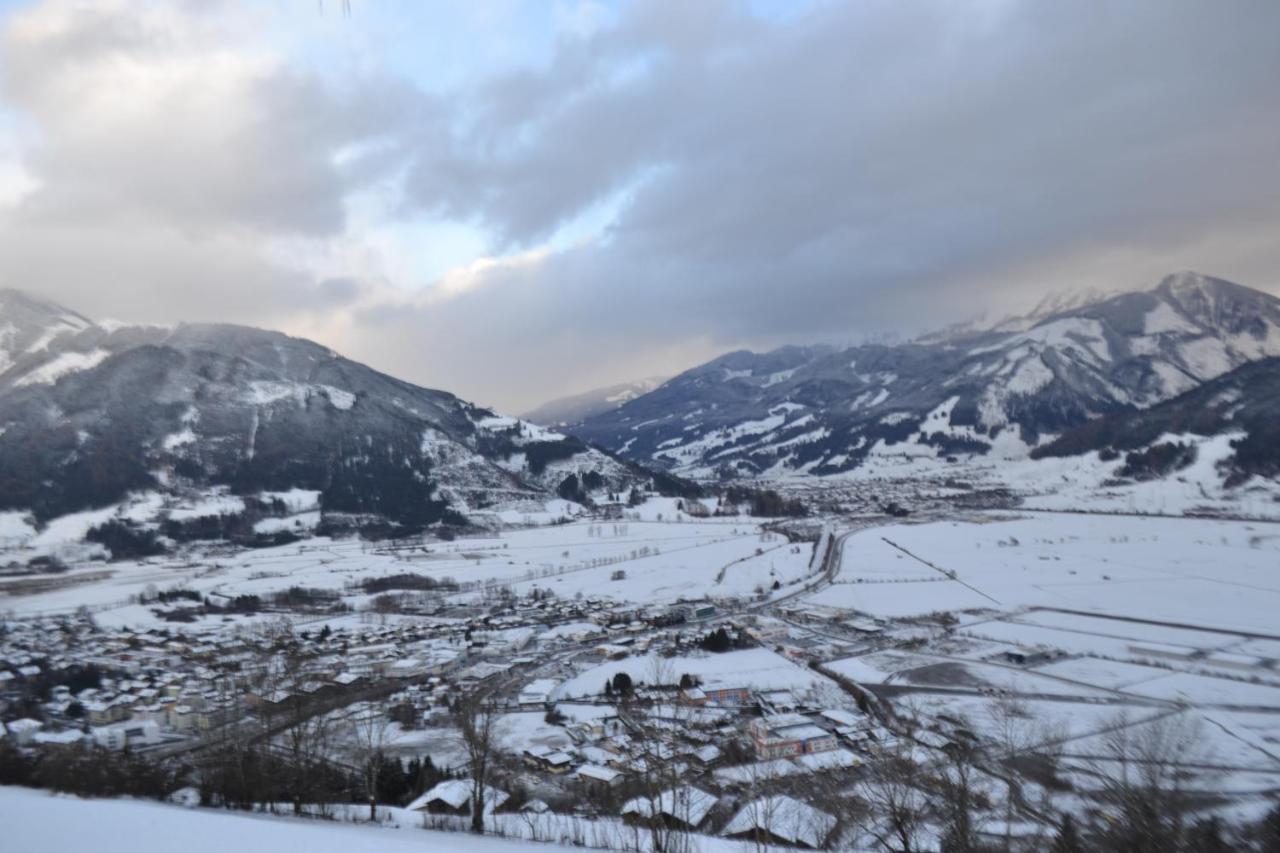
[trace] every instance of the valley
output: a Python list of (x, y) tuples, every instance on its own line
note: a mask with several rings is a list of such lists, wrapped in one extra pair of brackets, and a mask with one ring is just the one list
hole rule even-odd
[(556, 403), (592, 413), (547, 427), (391, 378), (305, 340), (243, 327), (118, 328), (9, 291), (0, 301), (10, 324), (0, 394), (0, 602), (0, 779), (94, 796), (129, 794), (277, 815), (635, 851), (745, 850), (767, 845), (841, 849), (930, 849), (961, 825), (986, 849), (1043, 850), (1071, 818), (1099, 833), (1132, 798), (1157, 797), (1187, 825), (1253, 827), (1270, 816), (1280, 776), (1280, 484), (1274, 462), (1276, 299), (1218, 280), (1184, 273), (1146, 290), (900, 345), (732, 355), (665, 380)]
[[(82, 705), (96, 739), (115, 731), (141, 755), (201, 758), (236, 733), (284, 748), (290, 730), (324, 719), (324, 761), (358, 769), (362, 761), (360, 715), (390, 714), (378, 728), (379, 749), (401, 761), (429, 759), (441, 772), (467, 773), (466, 743), (451, 705), (472, 690), (484, 695), (494, 714), (495, 785), (547, 811), (496, 810), (487, 820), (501, 835), (629, 847), (627, 823), (613, 816), (649, 784), (688, 785), (721, 804), (765, 794), (798, 797), (839, 823), (836, 845), (869, 843), (875, 822), (842, 808), (837, 792), (861, 792), (893, 760), (924, 788), (931, 768), (951, 766), (957, 745), (974, 751), (975, 790), (991, 790), (991, 807), (975, 809), (980, 834), (994, 840), (1009, 830), (1026, 846), (1053, 833), (1057, 815), (1105, 802), (1109, 769), (1138, 758), (1136, 744), (1188, 740), (1165, 769), (1236, 817), (1261, 816), (1280, 781), (1280, 639), (1273, 622), (1280, 595), (1280, 525), (1276, 520), (935, 507), (905, 518), (827, 512), (792, 521), (751, 517), (718, 504), (651, 495), (632, 508), (585, 511), (541, 525), (533, 513), (498, 529), (442, 539), (428, 534), (382, 541), (322, 536), (256, 549), (194, 544), (168, 556), (72, 568), (61, 587), (0, 598), (7, 626), (0, 657), (14, 665), (9, 690), (38, 678), (21, 668), (67, 672), (84, 666), (116, 674), (88, 694), (54, 696), (52, 724), (24, 734), (29, 743), (53, 742), (72, 704)], [(385, 823), (447, 827), (465, 822), (413, 804), (379, 806)], [(724, 815), (689, 826), (685, 843), (712, 850)], [(756, 729), (768, 721), (810, 731), (799, 740), (762, 740)], [(295, 663), (284, 673), (263, 666), (285, 646)], [(995, 791), (1017, 789), (1012, 815)], [(841, 501), (846, 484), (824, 495), (827, 506)]]

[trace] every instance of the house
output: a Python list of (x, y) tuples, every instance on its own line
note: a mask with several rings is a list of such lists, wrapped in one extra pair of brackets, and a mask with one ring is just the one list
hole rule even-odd
[(708, 704), (732, 705), (745, 705), (751, 700), (751, 688), (743, 686), (721, 686), (719, 687), (704, 687), (702, 691)]
[(803, 715), (794, 713), (770, 715), (751, 722), (750, 727), (756, 753), (759, 758), (767, 760), (822, 752), (836, 749), (838, 744), (835, 735), (816, 725)]
[(161, 740), (160, 727), (156, 722), (148, 720), (141, 722), (128, 722), (91, 729), (91, 735), (96, 745), (114, 751), (137, 748), (157, 743)]
[(867, 721), (865, 716), (846, 710), (838, 709), (825, 709), (819, 712), (820, 716), (836, 726), (838, 732), (843, 729), (860, 729), (866, 727)]
[(696, 763), (704, 768), (709, 766), (720, 758), (722, 753), (720, 749), (716, 745), (707, 744), (689, 753)]
[[(470, 815), (471, 811), (472, 781), (467, 779), (455, 779), (441, 782), (411, 802), (406, 809), (433, 814)], [(490, 813), (499, 807), (509, 799), (508, 794), (487, 784), (484, 788), (484, 813)]]
[(800, 705), (790, 690), (770, 690), (759, 693), (758, 697), (762, 706), (771, 712), (795, 712)]
[(526, 707), (545, 707), (551, 700), (551, 695), (557, 686), (557, 682), (551, 679), (538, 679), (530, 683), (521, 690), (517, 699), (517, 704)]
[(717, 802), (717, 796), (691, 786), (682, 786), (661, 792), (656, 798), (642, 797), (633, 798), (623, 805), (621, 815), (626, 823), (646, 825), (656, 819), (669, 828), (688, 831), (693, 831), (702, 827)]
[(793, 798), (785, 796), (769, 796), (751, 801), (738, 812), (721, 831), (721, 836), (760, 844), (783, 845), (811, 849), (822, 848), (834, 832), (837, 822), (834, 817)]
[(543, 763), (547, 771), (558, 775), (567, 773), (572, 769), (574, 758), (569, 754), (563, 751), (559, 751), (546, 756)]
[(576, 778), (587, 787), (593, 789), (611, 789), (622, 782), (624, 775), (621, 771), (609, 767), (587, 764), (578, 768), (575, 774)]
[(1007, 662), (1021, 666), (1036, 666), (1052, 660), (1053, 656), (1046, 650), (1022, 648), (1017, 648), (1003, 652), (1003, 656)]
[(36, 734), (44, 727), (40, 721), (28, 718), (23, 718), (6, 723), (6, 727), (10, 735), (19, 746), (25, 746), (31, 743)]
[(85, 735), (80, 730), (70, 729), (57, 732), (36, 732), (31, 742), (35, 746), (49, 748), (61, 748), (78, 746), (84, 741)]

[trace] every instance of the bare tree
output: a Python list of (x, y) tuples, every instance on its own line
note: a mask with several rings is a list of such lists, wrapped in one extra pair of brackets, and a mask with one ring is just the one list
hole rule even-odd
[(1141, 724), (1132, 724), (1122, 716), (1115, 721), (1103, 738), (1102, 757), (1093, 767), (1101, 782), (1098, 795), (1107, 817), (1097, 842), (1099, 849), (1140, 853), (1179, 850), (1184, 844), (1192, 798), (1186, 784), (1191, 766), (1204, 763), (1206, 759), (1200, 723), (1184, 713), (1167, 715)]
[(361, 776), (370, 809), (369, 820), (374, 823), (377, 819), (377, 798), (379, 790), (389, 723), (389, 718), (375, 704), (369, 703), (357, 708), (349, 718), (351, 739), (362, 772)]
[(997, 754), (996, 763), (1006, 762), (1004, 777), (1006, 787), (1004, 799), (1005, 813), (1005, 832), (1002, 849), (1008, 853), (1012, 845), (1012, 831), (1015, 807), (1020, 791), (1016, 789), (1017, 784), (1011, 761), (1030, 746), (1035, 740), (1032, 716), (1024, 703), (1010, 696), (1002, 696), (989, 710)]
[(484, 833), (484, 811), (493, 754), (496, 714), (492, 704), (479, 692), (465, 693), (457, 698), (452, 707), (452, 718), (459, 731), (467, 756), (467, 763), (471, 781), (470, 807), (471, 811), (471, 828), (473, 832)]
[(923, 773), (911, 754), (908, 742), (904, 741), (893, 747), (883, 750), (868, 764), (867, 771), (859, 786), (860, 793), (868, 805), (867, 829), (880, 845), (894, 853), (916, 853), (922, 849), (924, 831), (929, 816), (928, 801), (923, 791)]
[(639, 825), (647, 831), (648, 849), (656, 853), (683, 853), (692, 843), (680, 824), (690, 824), (689, 798), (678, 792), (683, 782), (676, 759), (678, 734), (693, 722), (694, 708), (678, 701), (674, 689), (677, 679), (668, 660), (654, 655), (650, 660), (646, 674), (649, 696), (643, 699), (633, 690), (616, 693), (616, 707), (619, 718), (627, 728), (632, 740), (633, 775), (632, 788), (642, 803)]
[(943, 828), (942, 849), (950, 853), (976, 853), (980, 849), (975, 818), (977, 807), (978, 790), (977, 779), (978, 775), (976, 751), (969, 745), (962, 743), (952, 743), (946, 751), (947, 759), (939, 769), (931, 787), (937, 794), (936, 803)]

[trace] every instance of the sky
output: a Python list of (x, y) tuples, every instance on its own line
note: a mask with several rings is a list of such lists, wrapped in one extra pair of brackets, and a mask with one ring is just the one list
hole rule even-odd
[(1059, 290), (1139, 290), (1187, 268), (1280, 293), (1280, 2), (1133, 2), (658, 0), (261, 0), (0, 0), (0, 286), (17, 287), (96, 318), (153, 323), (221, 321), (252, 324), (314, 339), (390, 374), (516, 413), (561, 395), (641, 377), (674, 373), (732, 349), (899, 337), (984, 315), (998, 319)]

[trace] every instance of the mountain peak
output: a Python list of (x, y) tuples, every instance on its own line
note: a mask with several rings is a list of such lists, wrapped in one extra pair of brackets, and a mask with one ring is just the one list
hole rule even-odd
[(1268, 293), (1223, 279), (1189, 270), (1185, 270), (1165, 276), (1153, 290), (1153, 292), (1183, 303), (1199, 300), (1215, 300), (1223, 298), (1238, 300), (1260, 300), (1267, 303), (1280, 303), (1276, 297)]
[(1178, 297), (1191, 293), (1217, 290), (1226, 287), (1240, 287), (1224, 280), (1210, 276), (1191, 270), (1183, 270), (1165, 276), (1153, 289), (1157, 292)]
[(95, 324), (91, 321), (79, 314), (56, 303), (36, 297), (25, 291), (14, 288), (0, 288), (0, 313), (8, 320), (28, 320), (43, 317), (61, 321), (66, 325), (73, 325), (84, 329)]
[(7, 288), (0, 290), (0, 373), (6, 371), (21, 358), (46, 351), (55, 339), (76, 335), (94, 327), (94, 323), (81, 315), (54, 303), (39, 299), (21, 290)]

